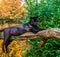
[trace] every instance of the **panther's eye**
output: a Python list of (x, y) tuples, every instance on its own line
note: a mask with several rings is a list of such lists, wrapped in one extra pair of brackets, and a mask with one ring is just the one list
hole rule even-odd
[(38, 19), (33, 20), (36, 22), (38, 22)]

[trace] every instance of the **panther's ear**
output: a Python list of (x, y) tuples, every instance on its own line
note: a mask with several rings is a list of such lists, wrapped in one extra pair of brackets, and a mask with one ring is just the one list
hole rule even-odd
[(35, 17), (30, 17), (30, 19), (33, 19)]
[(34, 16), (30, 17), (30, 19), (35, 19), (39, 17), (37, 16)]
[(33, 18), (37, 19), (39, 17), (37, 16)]

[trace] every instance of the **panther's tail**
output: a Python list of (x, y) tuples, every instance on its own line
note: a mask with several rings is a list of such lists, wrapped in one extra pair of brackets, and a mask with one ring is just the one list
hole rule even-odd
[(4, 30), (5, 29), (1, 29), (0, 32), (3, 32)]
[(3, 38), (2, 33), (4, 30), (5, 29), (1, 29), (0, 32), (0, 39)]

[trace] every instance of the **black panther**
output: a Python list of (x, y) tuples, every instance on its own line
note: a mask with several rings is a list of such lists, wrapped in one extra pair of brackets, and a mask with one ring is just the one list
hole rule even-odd
[[(22, 24), (15, 26), (10, 26), (12, 27), (5, 28), (1, 30), (0, 31), (1, 32), (5, 33), (4, 34), (4, 40), (2, 45), (2, 49), (4, 53), (5, 51), (8, 52), (7, 46), (10, 44), (11, 41), (12, 43), (11, 36), (17, 36), (27, 32), (31, 32), (36, 33), (39, 31), (46, 30), (44, 28), (40, 28), (37, 26), (38, 20), (39, 22), (38, 17), (30, 17), (30, 21), (28, 23)], [(5, 46), (5, 50), (4, 48)]]

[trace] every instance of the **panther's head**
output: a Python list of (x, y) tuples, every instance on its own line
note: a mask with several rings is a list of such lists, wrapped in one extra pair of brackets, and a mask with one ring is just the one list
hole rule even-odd
[(37, 25), (39, 20), (38, 17), (38, 16), (34, 17), (30, 17), (30, 19), (29, 23), (32, 25)]

